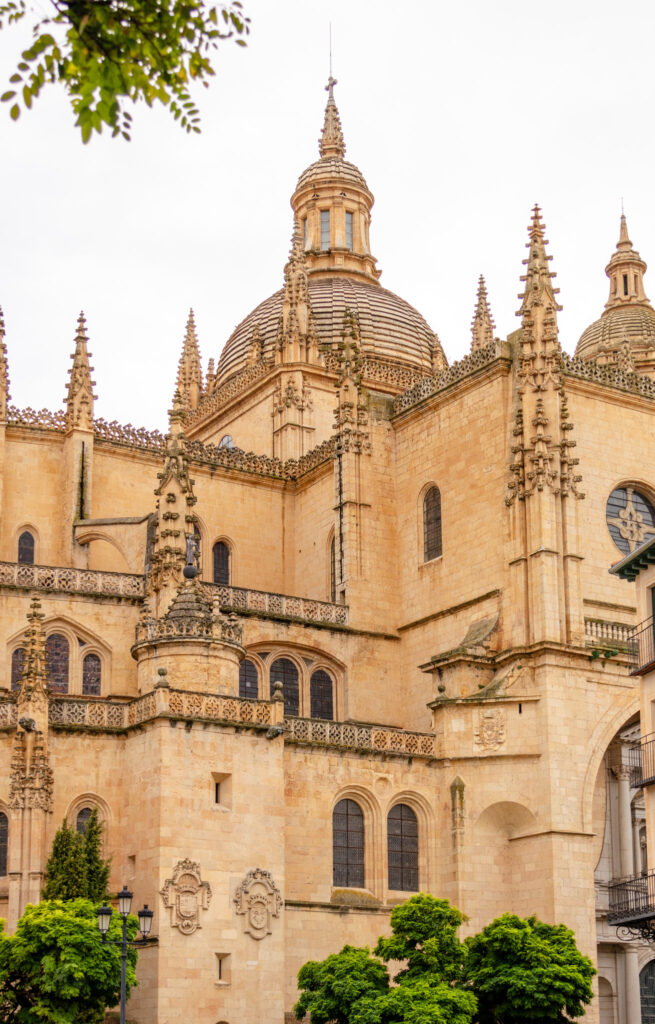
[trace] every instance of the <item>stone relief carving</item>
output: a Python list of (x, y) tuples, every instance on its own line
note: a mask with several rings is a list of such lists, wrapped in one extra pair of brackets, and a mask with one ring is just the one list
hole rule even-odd
[(505, 710), (501, 708), (485, 708), (478, 711), (478, 721), (474, 736), (475, 745), (487, 751), (494, 751), (504, 744), (506, 738), (505, 717)]
[(178, 861), (171, 878), (167, 879), (160, 892), (165, 907), (171, 910), (171, 927), (177, 927), (184, 935), (190, 935), (200, 926), (200, 911), (208, 909), (211, 898), (211, 889), (208, 882), (202, 881), (199, 864), (188, 859)]
[(274, 883), (270, 873), (263, 869), (258, 868), (249, 871), (237, 889), (234, 898), (237, 914), (244, 916), (243, 931), (259, 941), (272, 932), (272, 918), (278, 918), (283, 902), (279, 890)]

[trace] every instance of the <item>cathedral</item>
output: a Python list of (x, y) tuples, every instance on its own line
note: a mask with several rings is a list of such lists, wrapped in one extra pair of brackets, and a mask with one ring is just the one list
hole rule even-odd
[(382, 286), (370, 236), (373, 196), (361, 171), (348, 160), (331, 78), (317, 160), (301, 173), (292, 196), (292, 241), (280, 289), (250, 312), (205, 367), (193, 314), (189, 314), (165, 434), (97, 418), (85, 317), (79, 316), (64, 409), (15, 408), (10, 399), (11, 331), (0, 321), (0, 909), (12, 930), (27, 903), (39, 900), (52, 838), (64, 819), (80, 831), (97, 808), (116, 891), (125, 885), (154, 910), (153, 940), (142, 949), (127, 1017), (138, 1024), (289, 1024), (300, 965), (350, 945), (372, 945), (389, 926), (390, 908), (419, 890), (447, 898), (467, 915), (470, 934), (507, 910), (567, 924), (598, 968), (597, 995), (584, 1018), (592, 1024), (655, 1023), (655, 954), (650, 945), (620, 936), (608, 917), (610, 882), (648, 872), (644, 793), (629, 766), (642, 729), (630, 638), (638, 620), (635, 584), (607, 571), (655, 533), (655, 312), (644, 290), (645, 263), (630, 240), (625, 216), (607, 266), (609, 301), (576, 343), (558, 335), (558, 301), (539, 207), (531, 214), (517, 330), (498, 339), (483, 278), (479, 282), (469, 355), (451, 364), (433, 328), (406, 301)]

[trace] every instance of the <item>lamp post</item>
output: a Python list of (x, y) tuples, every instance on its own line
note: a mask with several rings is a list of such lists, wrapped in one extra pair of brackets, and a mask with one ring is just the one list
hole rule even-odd
[(120, 1001), (120, 1024), (125, 1024), (126, 1018), (126, 973), (127, 951), (128, 945), (135, 947), (146, 944), (152, 925), (153, 911), (149, 909), (147, 904), (138, 912), (139, 928), (142, 934), (142, 940), (127, 940), (127, 918), (130, 912), (133, 895), (124, 884), (122, 891), (117, 894), (118, 906), (118, 911), (122, 919), (122, 940), (108, 940), (106, 936), (109, 928), (113, 911), (111, 907), (104, 905), (100, 907), (97, 913), (99, 929), (102, 935), (103, 942), (121, 946), (121, 978)]

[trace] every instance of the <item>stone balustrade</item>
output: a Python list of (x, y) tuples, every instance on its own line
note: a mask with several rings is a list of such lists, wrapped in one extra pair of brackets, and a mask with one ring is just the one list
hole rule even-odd
[(587, 645), (608, 647), (613, 646), (627, 650), (629, 639), (634, 627), (628, 624), (593, 618), (585, 618), (585, 639)]
[(6, 586), (52, 592), (62, 592), (111, 596), (142, 598), (144, 594), (144, 577), (140, 575), (51, 566), (29, 565), (10, 562), (0, 562), (0, 586)]
[[(109, 701), (70, 696), (51, 698), (49, 702), (49, 722), (51, 726), (64, 726), (112, 731), (122, 731), (162, 716), (209, 720), (227, 724), (239, 724), (257, 726), (269, 726), (273, 720), (272, 705), (270, 701), (250, 700), (231, 696), (200, 694), (160, 687), (156, 692), (146, 694), (127, 702)], [(16, 704), (12, 701), (0, 702), (0, 726), (16, 725)]]
[(307, 622), (342, 625), (348, 625), (348, 607), (340, 604), (274, 593), (216, 584), (204, 584), (212, 593), (212, 597), (217, 594), (220, 608), (237, 612), (249, 612), (297, 619)]
[(365, 751), (389, 752), (398, 754), (432, 758), (437, 756), (436, 741), (435, 735), (408, 731), (379, 726), (294, 717), (285, 719), (285, 737), (293, 742)]

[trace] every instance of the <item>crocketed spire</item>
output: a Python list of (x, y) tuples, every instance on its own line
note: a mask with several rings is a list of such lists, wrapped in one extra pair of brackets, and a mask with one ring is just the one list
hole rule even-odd
[(482, 348), (493, 341), (495, 325), (489, 306), (485, 281), (482, 273), (479, 278), (476, 305), (472, 322), (472, 341), (471, 352)]
[(8, 403), (11, 397), (9, 389), (10, 385), (7, 352), (5, 340), (5, 327), (2, 309), (0, 306), (0, 423), (6, 422), (7, 418), (7, 411)]
[(529, 257), (523, 260), (523, 264), (527, 266), (527, 273), (521, 277), (521, 281), (525, 282), (525, 291), (518, 296), (523, 300), (517, 315), (524, 317), (545, 302), (551, 307), (553, 318), (556, 311), (561, 309), (553, 296), (559, 292), (559, 288), (553, 288), (551, 281), (556, 275), (548, 269), (548, 262), (553, 258), (546, 254), (545, 246), (549, 243), (544, 237), (545, 226), (542, 224), (540, 207), (535, 203), (531, 225), (528, 227), (529, 241), (526, 246), (529, 250)]
[(288, 362), (307, 361), (318, 358), (318, 350), (309, 296), (307, 263), (298, 221), (294, 217), (294, 224), (289, 258), (284, 271), (284, 284), (282, 304), (282, 312), (279, 323), (276, 356), (277, 362)]
[(324, 123), (319, 144), (320, 157), (336, 156), (343, 158), (346, 150), (339, 114), (334, 98), (333, 88), (338, 82), (330, 75), (326, 89), (328, 96), (324, 119)]
[(180, 394), (183, 405), (187, 409), (196, 409), (203, 392), (203, 385), (201, 361), (193, 310), (191, 308), (188, 318), (185, 337), (178, 367), (176, 387)]
[(92, 431), (93, 427), (93, 407), (94, 399), (93, 388), (95, 383), (91, 378), (92, 368), (89, 363), (90, 355), (87, 349), (86, 323), (84, 313), (80, 312), (77, 328), (74, 353), (70, 356), (74, 363), (69, 371), (70, 377), (66, 399), (66, 431), (77, 429)]

